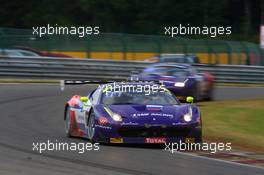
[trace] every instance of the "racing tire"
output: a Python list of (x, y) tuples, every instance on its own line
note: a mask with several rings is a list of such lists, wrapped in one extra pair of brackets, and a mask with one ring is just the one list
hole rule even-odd
[(93, 143), (95, 142), (94, 138), (95, 134), (95, 114), (93, 110), (92, 109), (88, 117), (87, 122), (88, 134), (88, 138), (92, 144)]
[(71, 132), (71, 125), (70, 116), (70, 112), (69, 108), (67, 108), (65, 114), (65, 130), (67, 137), (72, 137)]

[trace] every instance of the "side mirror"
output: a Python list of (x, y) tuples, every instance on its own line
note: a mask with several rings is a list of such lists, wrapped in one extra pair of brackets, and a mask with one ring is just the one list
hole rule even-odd
[(186, 99), (186, 102), (191, 103), (195, 102), (194, 101), (194, 98), (190, 96), (189, 95)]
[(84, 103), (88, 102), (88, 98), (85, 96), (84, 96), (80, 98), (80, 102), (81, 101)]

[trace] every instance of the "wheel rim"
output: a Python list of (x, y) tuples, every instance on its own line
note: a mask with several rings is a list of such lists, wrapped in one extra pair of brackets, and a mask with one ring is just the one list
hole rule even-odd
[(90, 115), (89, 119), (88, 120), (88, 135), (89, 139), (92, 139), (94, 135), (95, 131), (94, 122), (94, 114), (93, 111)]
[(68, 135), (70, 128), (70, 113), (68, 109), (66, 113), (65, 124), (65, 130)]

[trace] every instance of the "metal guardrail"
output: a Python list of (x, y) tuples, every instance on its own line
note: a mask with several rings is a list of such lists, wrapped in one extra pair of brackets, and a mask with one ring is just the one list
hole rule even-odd
[[(3, 79), (11, 78), (30, 79), (51, 79), (84, 80), (126, 80), (134, 72), (140, 72), (145, 67), (152, 63), (137, 61), (126, 61), (104, 60), (87, 59), (65, 58), (32, 57), (0, 57), (0, 78)], [(199, 71), (204, 72), (204, 71), (212, 73), (216, 78), (216, 82), (227, 83), (245, 83), (264, 84), (264, 66), (249, 66), (227, 65), (204, 65), (200, 64), (195, 66)]]

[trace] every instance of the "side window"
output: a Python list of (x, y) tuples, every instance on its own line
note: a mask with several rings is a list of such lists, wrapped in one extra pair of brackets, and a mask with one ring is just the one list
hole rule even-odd
[(91, 99), (92, 104), (96, 104), (97, 103), (99, 99), (100, 91), (98, 88), (92, 95), (90, 101)]
[(190, 75), (196, 75), (198, 73), (196, 69), (195, 68), (191, 68), (189, 71)]

